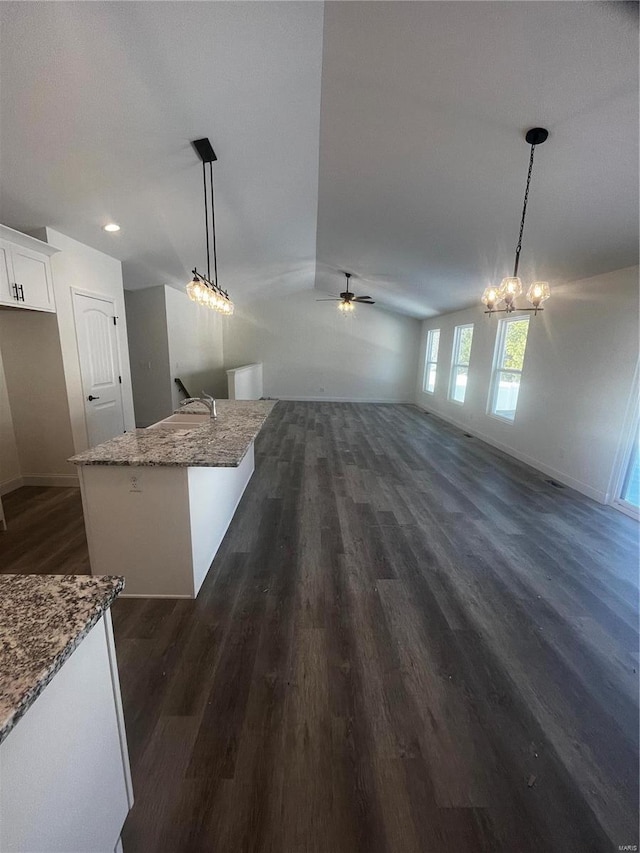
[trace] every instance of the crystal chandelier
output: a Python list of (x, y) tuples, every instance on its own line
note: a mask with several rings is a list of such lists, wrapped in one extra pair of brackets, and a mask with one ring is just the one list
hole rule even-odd
[[(214, 200), (213, 163), (217, 158), (208, 137), (191, 142), (202, 161), (203, 171), (204, 205), (207, 260), (207, 272), (206, 276), (193, 269), (193, 278), (186, 286), (187, 295), (195, 302), (226, 315), (234, 314), (234, 305), (226, 291), (221, 288), (218, 283)], [(209, 208), (209, 191), (211, 198), (211, 234), (212, 238), (214, 274), (212, 279), (210, 261)], [(209, 190), (207, 184), (207, 163), (209, 167)]]
[[(522, 282), (518, 275), (519, 261), (530, 185), (532, 173), (535, 147), (546, 141), (549, 132), (543, 128), (532, 128), (526, 134), (525, 139), (531, 147), (528, 173), (521, 219), (519, 237), (516, 251), (513, 275), (502, 280), (500, 287), (489, 285), (484, 291), (481, 298), (487, 309), (484, 313), (510, 313), (516, 310), (521, 311), (533, 311), (535, 315), (539, 311), (545, 310), (540, 305), (550, 297), (550, 288), (548, 282), (542, 281), (535, 281), (529, 287), (526, 295), (533, 308), (519, 308), (514, 304), (514, 300), (521, 295), (523, 289)], [(495, 307), (504, 303), (503, 309)]]

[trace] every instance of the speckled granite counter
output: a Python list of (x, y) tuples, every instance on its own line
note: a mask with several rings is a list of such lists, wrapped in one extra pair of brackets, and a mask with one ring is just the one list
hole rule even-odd
[(111, 576), (0, 575), (0, 744), (59, 670), (65, 661), (124, 587), (124, 578)]
[[(268, 406), (268, 413), (276, 404), (278, 400), (216, 400), (216, 408), (218, 417), (223, 416), (230, 411), (238, 413), (246, 412), (250, 414), (260, 411), (262, 407)], [(195, 402), (180, 406), (174, 410), (174, 414), (209, 414), (209, 409), (202, 403)]]
[[(218, 419), (190, 428), (188, 432), (169, 428), (139, 429), (112, 439), (73, 457), (69, 460), (78, 465), (145, 466), (200, 467), (238, 467), (277, 401), (225, 401), (217, 401)], [(183, 414), (200, 414), (207, 409), (196, 403), (177, 410)]]

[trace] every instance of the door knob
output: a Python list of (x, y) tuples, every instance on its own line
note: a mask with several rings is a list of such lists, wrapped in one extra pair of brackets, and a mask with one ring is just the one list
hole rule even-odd
[(90, 394), (87, 399), (89, 400), (87, 401), (91, 401), (100, 399), (100, 397), (96, 396), (94, 396)]

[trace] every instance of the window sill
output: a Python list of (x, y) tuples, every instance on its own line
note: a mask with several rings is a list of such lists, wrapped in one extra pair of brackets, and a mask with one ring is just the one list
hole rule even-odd
[(505, 417), (495, 413), (489, 411), (487, 414), (490, 417), (501, 422), (513, 425), (515, 421), (515, 416), (512, 418)]

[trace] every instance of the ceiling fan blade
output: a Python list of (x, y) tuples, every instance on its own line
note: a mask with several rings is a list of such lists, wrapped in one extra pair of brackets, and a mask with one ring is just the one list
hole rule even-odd
[(368, 298), (361, 297), (357, 297), (352, 301), (362, 304), (368, 304), (372, 305), (375, 304), (375, 301)]
[(338, 297), (331, 297), (329, 298), (318, 299), (315, 301), (319, 302), (326, 301), (343, 301)]
[(371, 298), (371, 297), (367, 295), (368, 296), (359, 296), (355, 298), (358, 300), (370, 300)]

